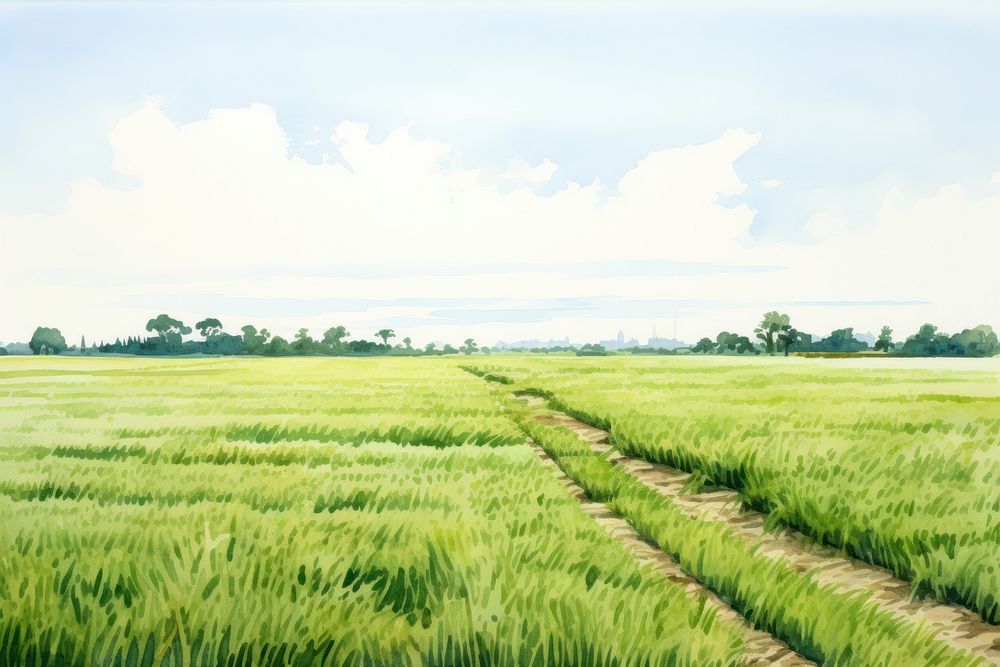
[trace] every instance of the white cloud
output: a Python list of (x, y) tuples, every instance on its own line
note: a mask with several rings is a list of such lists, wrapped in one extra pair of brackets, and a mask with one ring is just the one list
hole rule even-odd
[[(140, 331), (145, 319), (178, 300), (177, 316), (198, 318), (209, 308), (232, 328), (252, 319), (284, 332), (342, 321), (362, 335), (380, 321), (412, 318), (414, 340), (473, 334), (486, 342), (496, 337), (605, 337), (612, 321), (643, 336), (653, 314), (626, 313), (618, 317), (574, 312), (549, 321), (482, 324), (426, 323), (440, 307), (427, 300), (489, 298), (496, 302), (478, 307), (523, 310), (525, 300), (615, 295), (630, 299), (728, 303), (727, 308), (689, 305), (678, 321), (678, 334), (692, 339), (721, 328), (749, 328), (763, 304), (797, 301), (926, 300), (930, 305), (870, 309), (848, 304), (838, 308), (787, 307), (806, 330), (853, 324), (867, 331), (886, 321), (905, 331), (929, 319), (951, 328), (985, 321), (1000, 324), (1000, 300), (991, 271), (1000, 242), (1000, 196), (970, 201), (958, 185), (941, 189), (934, 197), (909, 202), (893, 191), (868, 229), (856, 233), (830, 212), (816, 215), (806, 226), (819, 242), (805, 245), (759, 246), (747, 234), (756, 213), (744, 204), (732, 208), (719, 201), (747, 189), (732, 164), (759, 142), (760, 135), (733, 128), (711, 142), (652, 152), (624, 175), (614, 190), (571, 183), (544, 197), (525, 187), (508, 192), (463, 163), (453, 146), (431, 139), (416, 139), (403, 127), (374, 144), (364, 123), (341, 122), (329, 139), (340, 158), (315, 165), (288, 155), (288, 138), (267, 106), (213, 111), (205, 120), (179, 125), (170, 121), (154, 101), (122, 119), (110, 134), (115, 169), (140, 181), (139, 187), (121, 191), (92, 180), (75, 183), (65, 210), (57, 215), (0, 216), (0, 298), (5, 305), (2, 337), (25, 339), (36, 324), (60, 325), (72, 340), (85, 332), (90, 339)], [(543, 266), (606, 260), (651, 260), (788, 267), (782, 272), (695, 275), (575, 276), (533, 271), (482, 272), (479, 267), (533, 262)], [(338, 305), (290, 313), (281, 299), (380, 299), (384, 303), (365, 311)], [(505, 176), (526, 183), (547, 183), (558, 166), (548, 159), (537, 165), (514, 159)], [(468, 267), (451, 275), (396, 275), (398, 266)], [(340, 278), (346, 267), (361, 267), (388, 277)], [(271, 300), (252, 315), (245, 310), (263, 298)], [(205, 305), (207, 295), (219, 295), (219, 309)]]
[(521, 157), (509, 159), (507, 170), (500, 175), (500, 180), (531, 184), (535, 185), (549, 182), (554, 174), (558, 169), (558, 165), (547, 158), (537, 165), (533, 166)]
[(817, 240), (823, 240), (843, 233), (847, 228), (847, 220), (843, 217), (828, 211), (822, 211), (810, 217), (806, 222), (804, 228), (807, 233), (813, 238)]
[(777, 179), (765, 179), (760, 182), (761, 186), (766, 189), (773, 189), (778, 187), (785, 182)]

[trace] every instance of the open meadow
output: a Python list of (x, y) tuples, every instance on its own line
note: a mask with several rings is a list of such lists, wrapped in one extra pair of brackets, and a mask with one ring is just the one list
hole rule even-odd
[(1000, 623), (1000, 365), (995, 360), (938, 362), (891, 359), (876, 363), (800, 360), (673, 360), (623, 358), (608, 360), (519, 360), (489, 368), (518, 378), (524, 390), (546, 395), (557, 406), (585, 422), (606, 429), (620, 452), (696, 474), (699, 484), (739, 490), (745, 502), (766, 512), (775, 522), (790, 525), (820, 540), (883, 566), (915, 584), (919, 592), (968, 605), (993, 623)]
[[(478, 356), (457, 358), (137, 359), (115, 358), (4, 358), (0, 367), (0, 665), (699, 665), (764, 664), (742, 621), (793, 649), (781, 664), (971, 665), (998, 662), (1000, 609), (1000, 385), (996, 365), (935, 367), (908, 362), (703, 358)], [(738, 493), (738, 506), (765, 516), (766, 530), (794, 529), (799, 538), (833, 553), (831, 561), (883, 567), (902, 603), (888, 606), (875, 589), (836, 587), (810, 567), (798, 568), (728, 522), (691, 511), (721, 489)], [(663, 576), (594, 516), (621, 517), (691, 577)], [(641, 482), (646, 469), (629, 462), (653, 463), (686, 477), (674, 496)], [(586, 494), (577, 498), (531, 444), (537, 443)]]

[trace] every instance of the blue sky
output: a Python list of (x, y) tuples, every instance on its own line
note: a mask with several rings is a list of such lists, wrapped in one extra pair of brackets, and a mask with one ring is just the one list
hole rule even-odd
[[(896, 5), (875, 13), (852, 4), (801, 12), (759, 2), (755, 11), (729, 5), (718, 11), (698, 11), (690, 5), (521, 4), (213, 4), (81, 4), (6, 5), (0, 12), (0, 177), (0, 213), (13, 219), (38, 214), (57, 216), (66, 210), (71, 184), (93, 177), (114, 190), (140, 187), (140, 180), (113, 168), (112, 131), (121, 118), (141, 110), (153, 94), (163, 115), (178, 126), (207, 118), (213, 109), (267, 105), (287, 137), (288, 153), (318, 165), (328, 159), (351, 167), (326, 140), (343, 120), (369, 124), (368, 142), (378, 143), (395, 129), (407, 126), (410, 137), (447, 143), (464, 166), (498, 177), (514, 156), (534, 166), (549, 158), (559, 167), (549, 180), (531, 185), (536, 196), (549, 197), (573, 182), (586, 186), (599, 178), (602, 199), (616, 198), (618, 181), (652, 151), (711, 142), (733, 127), (761, 137), (732, 164), (746, 188), (734, 195), (718, 194), (717, 205), (733, 208), (744, 204), (755, 212), (748, 232), (753, 243), (812, 243), (806, 224), (813, 215), (835, 216), (848, 231), (870, 228), (891, 189), (913, 201), (932, 196), (941, 186), (959, 182), (970, 199), (995, 195), (994, 172), (1000, 170), (1000, 132), (995, 131), (1000, 103), (1000, 20), (977, 5), (924, 4), (909, 12)], [(694, 261), (725, 264), (709, 252)], [(644, 261), (675, 262), (667, 252)], [(627, 263), (636, 258), (616, 256), (597, 260)]]

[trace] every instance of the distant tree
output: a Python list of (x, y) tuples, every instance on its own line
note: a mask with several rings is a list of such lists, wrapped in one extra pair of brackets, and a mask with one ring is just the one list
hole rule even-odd
[(212, 338), (211, 349), (213, 353), (225, 355), (238, 355), (246, 352), (245, 345), (242, 337), (223, 332)]
[(784, 356), (788, 357), (790, 348), (800, 341), (800, 333), (796, 329), (789, 324), (785, 324), (781, 328), (777, 335), (778, 340), (783, 346)]
[(759, 349), (754, 344), (747, 336), (738, 336), (735, 342), (734, 347), (735, 351), (739, 354), (751, 353), (756, 354), (760, 353)]
[(723, 354), (727, 351), (735, 351), (738, 342), (740, 337), (737, 334), (726, 331), (721, 331), (716, 338), (715, 343), (718, 354)]
[(458, 350), (454, 348), (451, 344), (445, 344), (443, 350), (442, 349), (443, 354), (457, 354)]
[(868, 349), (868, 344), (855, 338), (853, 328), (848, 327), (835, 330), (828, 336), (812, 343), (809, 348), (813, 351), (826, 352), (858, 352)]
[(305, 355), (312, 353), (315, 348), (315, 341), (309, 334), (309, 330), (306, 328), (300, 328), (294, 337), (294, 342), (292, 345), (293, 350), (298, 354)]
[(58, 354), (66, 350), (68, 346), (62, 334), (57, 328), (37, 327), (29, 342), (29, 347), (34, 355)]
[(975, 357), (982, 357), (993, 356), (1000, 353), (1000, 347), (997, 335), (990, 325), (980, 325), (970, 329), (966, 329), (952, 336), (950, 342), (950, 350), (956, 355)]
[(712, 351), (716, 347), (717, 343), (708, 337), (704, 337), (698, 341), (691, 349), (692, 353), (707, 353)]
[(347, 342), (347, 347), (351, 353), (366, 354), (379, 353), (381, 345), (372, 341), (364, 340), (355, 340)]
[(874, 350), (888, 352), (896, 346), (892, 339), (893, 330), (887, 325), (883, 325), (881, 329), (880, 333), (874, 345)]
[(241, 328), (243, 335), (243, 344), (244, 352), (248, 354), (263, 354), (266, 346), (271, 338), (271, 335), (266, 328), (262, 329), (258, 332), (255, 326), (251, 325), (246, 325)]
[(335, 351), (342, 349), (343, 346), (342, 339), (350, 335), (344, 326), (338, 325), (328, 329), (324, 332), (322, 340), (323, 344)]
[(910, 356), (944, 356), (948, 354), (950, 338), (946, 334), (939, 332), (935, 325), (927, 323), (921, 326), (917, 333), (907, 338), (900, 348), (901, 353)]
[(396, 335), (392, 329), (386, 329), (381, 329), (377, 331), (375, 335), (383, 340), (383, 344), (388, 345), (388, 340), (395, 337)]
[(159, 338), (160, 343), (168, 350), (176, 349), (180, 347), (183, 335), (191, 334), (192, 329), (181, 321), (173, 318), (166, 314), (161, 314), (155, 318), (150, 319), (147, 323), (145, 331), (156, 332)]
[(264, 353), (268, 355), (281, 356), (288, 356), (294, 354), (295, 350), (289, 342), (280, 336), (275, 336), (270, 339), (265, 348)]
[(195, 327), (203, 337), (205, 339), (206, 345), (212, 339), (222, 333), (222, 323), (216, 318), (210, 317), (196, 323)]
[(8, 350), (4, 347), (0, 347), (0, 356), (6, 356), (9, 354)]
[(759, 326), (754, 331), (757, 337), (764, 342), (766, 353), (773, 355), (775, 350), (775, 336), (780, 331), (782, 327), (790, 324), (790, 319), (788, 315), (779, 313), (776, 310), (765, 313)]
[(477, 345), (473, 338), (468, 338), (464, 340), (464, 345), (460, 348), (462, 352), (466, 355), (470, 355), (477, 350)]
[(411, 338), (407, 336), (407, 337), (403, 338), (403, 341), (402, 341), (404, 345), (407, 350), (411, 350), (412, 348), (412, 342)]
[(480, 347), (480, 352), (485, 355), (489, 355), (493, 353), (490, 347), (486, 346), (485, 346), (481, 348)]
[(433, 342), (431, 342), (426, 344), (424, 348), (426, 352), (431, 352), (435, 351), (437, 345)]

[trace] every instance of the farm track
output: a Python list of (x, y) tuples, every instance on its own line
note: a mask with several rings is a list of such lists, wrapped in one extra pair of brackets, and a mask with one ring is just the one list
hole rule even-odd
[(559, 468), (555, 461), (537, 444), (529, 440), (530, 445), (535, 453), (580, 504), (582, 510), (615, 539), (629, 550), (637, 560), (682, 587), (689, 597), (703, 599), (708, 606), (715, 609), (719, 619), (727, 622), (740, 630), (744, 639), (744, 653), (747, 659), (745, 664), (754, 666), (775, 665), (782, 667), (816, 665), (794, 652), (785, 644), (771, 635), (754, 629), (746, 620), (720, 598), (702, 585), (698, 580), (685, 573), (668, 554), (643, 539), (625, 520), (614, 513), (604, 504), (589, 500), (584, 490)]
[[(691, 475), (668, 466), (622, 455), (610, 443), (608, 433), (560, 412), (546, 408), (544, 413), (532, 415), (540, 423), (567, 427), (589, 443), (592, 451), (606, 453), (608, 460), (620, 466), (647, 487), (666, 497), (693, 519), (725, 523), (739, 536), (748, 542), (760, 545), (760, 553), (775, 560), (784, 559), (793, 570), (844, 593), (868, 592), (877, 608), (907, 622), (921, 625), (948, 644), (1000, 665), (1000, 628), (986, 623), (978, 615), (962, 606), (912, 598), (910, 585), (887, 570), (847, 556), (829, 547), (818, 544), (803, 534), (787, 528), (776, 531), (765, 530), (765, 514), (743, 508), (737, 492), (728, 489), (692, 494), (684, 492)], [(518, 396), (522, 400), (535, 407), (545, 406), (546, 400), (534, 396)]]

